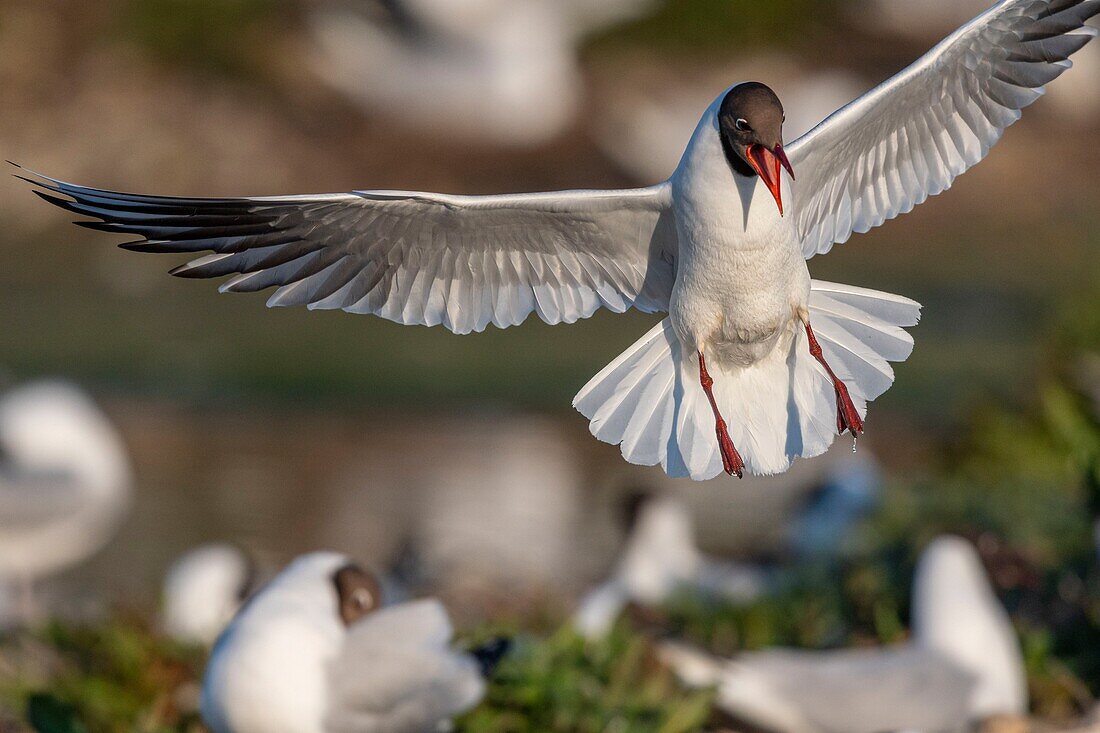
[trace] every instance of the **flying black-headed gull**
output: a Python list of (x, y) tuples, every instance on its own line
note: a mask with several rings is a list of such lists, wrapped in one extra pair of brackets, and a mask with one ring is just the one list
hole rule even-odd
[(403, 324), (443, 325), (457, 334), (519, 324), (533, 312), (548, 323), (573, 322), (600, 309), (669, 312), (669, 316), (592, 379), (573, 400), (597, 438), (621, 446), (625, 459), (698, 480), (728, 474), (784, 472), (797, 457), (820, 455), (844, 431), (861, 434), (867, 402), (883, 393), (895, 379), (889, 362), (907, 359), (914, 342), (902, 328), (917, 323), (920, 305), (906, 298), (856, 287), (811, 280), (805, 260), (906, 211), (949, 186), (957, 175), (978, 162), (1048, 83), (1070, 67), (1069, 57), (1098, 33), (1083, 22), (1100, 11), (1100, 0), (1004, 0), (958, 30), (910, 67), (843, 108), (787, 147), (783, 144), (783, 104), (767, 86), (753, 82), (733, 85), (706, 109), (672, 178), (642, 189), (471, 196), (392, 191), (258, 198), (193, 199), (115, 193), (39, 177), (37, 194), (70, 211), (102, 220), (84, 226), (143, 237), (122, 246), (142, 252), (212, 252), (172, 271), (182, 277), (234, 276), (222, 285), (224, 292), (278, 288), (267, 303), (375, 314)]
[(247, 602), (216, 642), (204, 677), (201, 707), (204, 720), (215, 733), (421, 733), (440, 729), (453, 717), (475, 706), (484, 695), (483, 664), (495, 661), (451, 649), (452, 628), (444, 607), (432, 599), (383, 607), (379, 582), (370, 574), (338, 553), (322, 552), (299, 557)]
[(98, 551), (114, 534), (130, 507), (132, 476), (128, 453), (117, 431), (90, 398), (73, 385), (58, 381), (43, 381), (26, 384), (6, 393), (0, 402), (0, 583), (12, 584), (9, 594), (21, 606), (10, 610), (11, 622), (28, 620), (36, 611), (32, 590), (33, 582), (81, 563)]
[[(310, 15), (310, 26), (317, 48), (313, 65), (320, 77), (338, 91), (370, 108), (394, 115), (421, 130), (508, 145), (534, 145), (561, 133), (575, 118), (583, 89), (576, 49), (583, 36), (602, 27), (641, 14), (654, 5), (653, 0), (385, 0), (381, 3), (362, 0), (354, 3), (321, 3)], [(389, 12), (377, 12), (383, 4)]]
[(719, 706), (734, 717), (769, 729), (798, 733), (876, 733), (880, 731), (913, 730), (936, 731), (969, 730), (971, 725), (995, 716), (1019, 717), (1027, 711), (1027, 697), (1022, 654), (1007, 615), (994, 596), (973, 546), (958, 537), (942, 537), (933, 541), (921, 556), (913, 588), (913, 640), (903, 645), (878, 649), (846, 649), (827, 651), (776, 649), (744, 654), (731, 660), (721, 660), (682, 645), (670, 643), (662, 647), (659, 655), (691, 686), (717, 686)]
[(165, 577), (162, 596), (162, 615), (164, 630), (175, 639), (188, 643), (212, 645), (256, 585), (257, 575), (255, 562), (244, 550), (234, 544), (216, 543), (200, 546), (188, 551), (174, 562)]

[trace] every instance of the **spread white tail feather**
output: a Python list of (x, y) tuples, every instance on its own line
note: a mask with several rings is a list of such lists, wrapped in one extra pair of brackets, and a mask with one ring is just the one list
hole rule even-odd
[[(590, 432), (604, 442), (622, 445), (622, 454), (630, 463), (662, 466), (670, 476), (705, 480), (723, 472), (711, 407), (700, 385), (696, 354), (685, 354), (667, 317), (595, 376), (574, 398), (574, 407), (590, 419)], [(826, 451), (836, 437), (836, 393), (823, 367), (810, 355), (806, 333), (795, 321), (770, 355), (750, 367), (730, 367), (709, 361), (715, 396), (732, 438), (750, 474), (767, 475), (786, 471), (795, 458), (816, 456)], [(809, 300), (810, 321), (829, 365), (845, 383), (861, 417), (866, 414), (866, 403), (884, 393), (895, 379), (890, 361), (904, 361), (912, 351), (913, 339), (903, 328), (917, 324), (921, 305), (903, 296), (814, 280)]]

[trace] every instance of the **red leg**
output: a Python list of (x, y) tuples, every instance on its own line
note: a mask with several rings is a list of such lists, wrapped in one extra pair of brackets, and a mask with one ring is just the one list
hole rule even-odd
[(739, 478), (743, 478), (744, 463), (728, 434), (727, 426), (721, 415), (712, 391), (713, 381), (708, 372), (702, 350), (698, 351), (699, 363), (700, 382), (713, 410), (716, 423), (716, 432), (725, 471), (730, 475), (735, 475)]
[(836, 392), (838, 413), (837, 418), (838, 432), (842, 434), (847, 430), (854, 436), (858, 436), (864, 432), (864, 427), (861, 419), (852, 401), (846, 386), (835, 374), (826, 361), (821, 348), (808, 321), (805, 321), (805, 328), (809, 341), (809, 350), (816, 360), (823, 365), (833, 383)]

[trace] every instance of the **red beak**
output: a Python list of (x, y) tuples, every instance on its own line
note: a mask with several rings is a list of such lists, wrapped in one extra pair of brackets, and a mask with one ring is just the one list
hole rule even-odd
[(793, 181), (794, 173), (790, 163), (781, 145), (777, 144), (773, 150), (769, 150), (762, 145), (753, 144), (746, 147), (745, 156), (747, 161), (765, 183), (775, 200), (782, 216), (784, 211), (781, 193), (781, 166), (787, 170)]

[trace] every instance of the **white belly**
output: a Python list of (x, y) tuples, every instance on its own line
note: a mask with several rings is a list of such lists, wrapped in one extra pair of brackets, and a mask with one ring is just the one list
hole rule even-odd
[[(796, 314), (807, 305), (810, 280), (791, 217), (781, 217), (773, 197), (760, 179), (736, 176), (727, 163), (715, 135), (714, 151), (696, 161), (686, 161), (673, 179), (679, 246), (676, 281), (669, 307), (672, 323), (689, 354), (700, 348), (727, 365), (749, 365), (765, 357), (791, 332)], [(784, 204), (789, 208), (792, 199), (786, 179), (783, 188)]]

